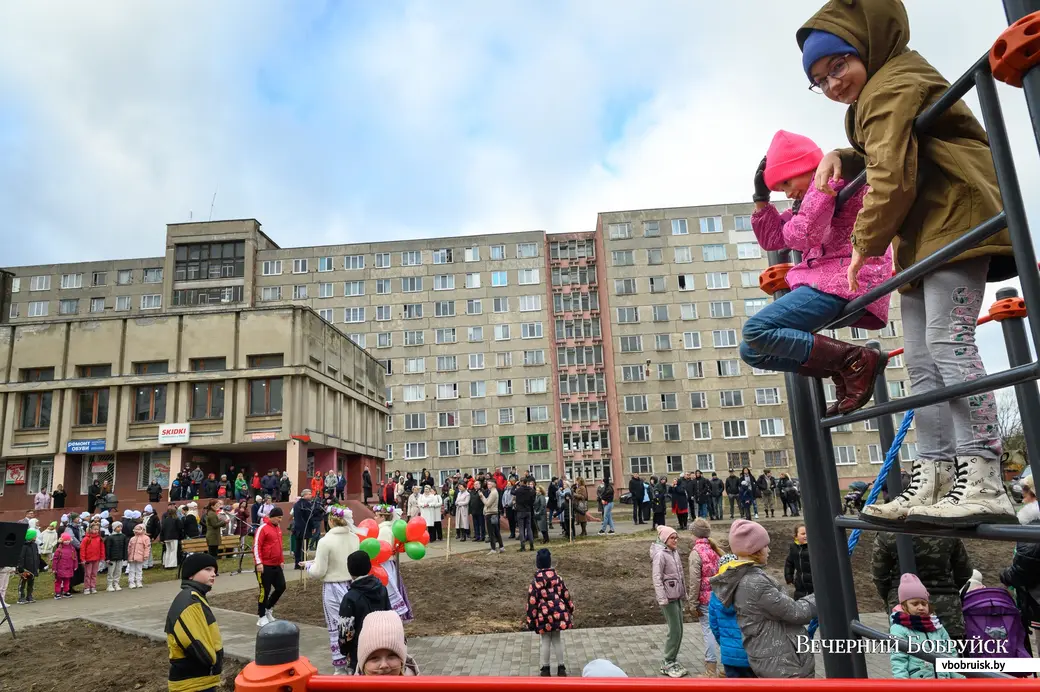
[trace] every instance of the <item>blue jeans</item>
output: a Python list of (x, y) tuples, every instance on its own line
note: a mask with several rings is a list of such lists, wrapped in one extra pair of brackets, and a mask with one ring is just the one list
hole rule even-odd
[(836, 318), (848, 303), (845, 299), (802, 285), (790, 293), (771, 303), (746, 321), (742, 334), (743, 340), (739, 348), (741, 358), (748, 364), (756, 368), (776, 371), (797, 372), (808, 359), (813, 345), (813, 332), (825, 326)]
[(608, 530), (613, 531), (615, 530), (614, 522), (612, 516), (613, 501), (602, 506), (603, 511), (601, 527), (600, 531), (604, 531)]
[(708, 518), (708, 514), (709, 506), (707, 502), (705, 502), (698, 505), (698, 516), (701, 518)]

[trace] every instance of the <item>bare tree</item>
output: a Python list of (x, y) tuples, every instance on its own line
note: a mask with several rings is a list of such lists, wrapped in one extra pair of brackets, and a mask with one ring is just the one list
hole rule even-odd
[(1008, 454), (1013, 462), (1018, 458), (1025, 458), (1025, 442), (1022, 422), (1018, 402), (1013, 390), (1008, 389), (997, 393), (997, 432), (1002, 443), (1003, 451)]

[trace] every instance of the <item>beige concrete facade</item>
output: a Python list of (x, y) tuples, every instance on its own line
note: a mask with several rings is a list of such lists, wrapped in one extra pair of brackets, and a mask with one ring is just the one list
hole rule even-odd
[[(332, 455), (369, 460), (380, 460), (385, 444), (384, 376), (377, 362), (313, 312), (302, 306), (132, 317), (108, 316), (59, 321), (50, 320), (0, 326), (0, 467), (25, 471), (26, 484), (5, 484), (0, 507), (12, 506), (40, 486), (64, 484), (73, 507), (93, 477), (113, 481), (118, 496), (132, 500), (155, 477), (168, 479), (184, 465), (204, 465), (218, 474), (231, 466), (286, 469), (299, 485), (309, 469), (300, 466), (290, 447), (301, 443), (324, 462)], [(159, 428), (170, 425), (187, 427), (186, 439), (175, 443), (163, 440)]]
[[(759, 289), (758, 276), (769, 265), (750, 228), (751, 203), (606, 213), (599, 215), (598, 230), (606, 245), (606, 279), (611, 302), (609, 314), (613, 336), (614, 368), (625, 472), (668, 474), (694, 470), (715, 471), (724, 476), (730, 468), (774, 469), (774, 473), (797, 473), (783, 374), (755, 370), (740, 360), (738, 348), (745, 319), (772, 300)], [(877, 433), (861, 422), (833, 431), (840, 478), (847, 480), (873, 478), (883, 457)], [(898, 298), (892, 300), (890, 333), (842, 330), (835, 337), (857, 342), (878, 338), (889, 351), (902, 345)], [(906, 396), (910, 382), (900, 357), (886, 371), (893, 394)], [(913, 432), (909, 434), (905, 458), (915, 455)]]

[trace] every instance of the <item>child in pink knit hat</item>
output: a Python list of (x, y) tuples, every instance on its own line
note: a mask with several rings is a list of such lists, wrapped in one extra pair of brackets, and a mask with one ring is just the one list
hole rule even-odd
[[(950, 636), (935, 614), (931, 605), (929, 592), (916, 575), (908, 573), (901, 576), (898, 591), (899, 604), (894, 607), (891, 616), (890, 634), (913, 643), (916, 650), (957, 657)], [(901, 652), (891, 653), (891, 664), (894, 678), (959, 678), (963, 676), (952, 673), (936, 673), (934, 666), (930, 663)]]
[[(872, 397), (875, 374), (885, 366), (885, 357), (876, 350), (841, 342), (815, 333), (836, 319), (850, 301), (892, 276), (891, 249), (884, 257), (872, 258), (863, 269), (859, 286), (849, 287), (847, 269), (852, 253), (850, 236), (866, 190), (861, 190), (837, 210), (834, 198), (810, 185), (823, 155), (819, 147), (807, 137), (781, 130), (777, 132), (754, 177), (756, 211), (751, 217), (752, 229), (761, 247), (767, 250), (792, 249), (802, 253), (802, 261), (789, 270), (786, 277), (790, 292), (750, 317), (744, 327), (740, 353), (743, 360), (754, 367), (834, 380), (835, 401), (826, 414), (848, 413), (861, 407)], [(888, 325), (889, 297), (871, 303), (852, 326), (877, 330)], [(781, 212), (769, 203), (770, 191), (781, 191), (796, 202), (792, 211)], [(835, 180), (838, 190), (846, 183)]]

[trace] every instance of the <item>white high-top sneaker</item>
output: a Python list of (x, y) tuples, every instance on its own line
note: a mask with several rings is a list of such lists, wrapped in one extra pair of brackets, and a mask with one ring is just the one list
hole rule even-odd
[(955, 463), (956, 479), (951, 490), (930, 507), (922, 506), (914, 507), (910, 511), (906, 521), (956, 528), (970, 528), (984, 523), (1007, 524), (1018, 523), (1017, 517), (1000, 477), (1000, 460), (987, 460), (977, 456), (966, 457), (958, 457)]
[[(898, 495), (889, 502), (881, 504), (875, 504), (864, 507), (859, 516), (862, 520), (877, 524), (901, 525), (906, 521), (911, 510), (916, 507), (926, 507), (934, 504), (953, 486), (953, 463), (942, 461), (914, 460), (911, 468), (909, 485)], [(900, 470), (894, 467), (890, 472), (896, 473)]]

